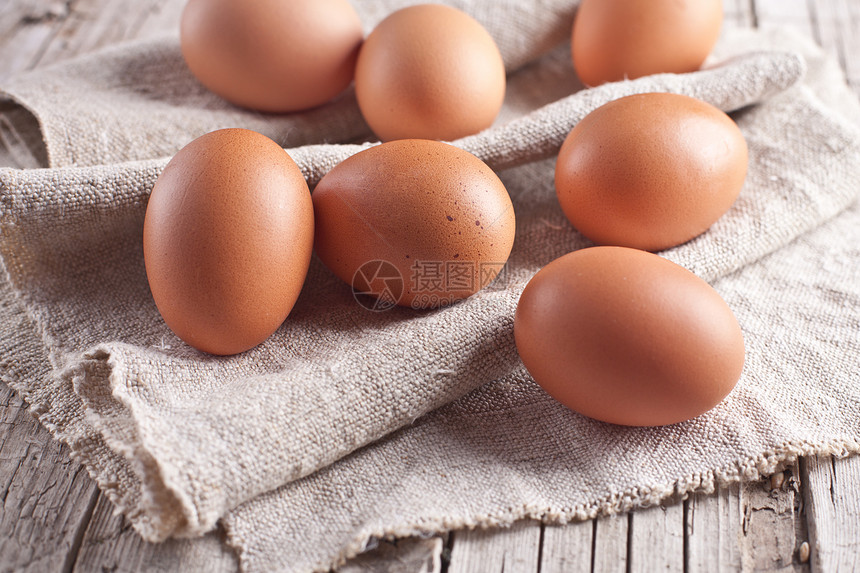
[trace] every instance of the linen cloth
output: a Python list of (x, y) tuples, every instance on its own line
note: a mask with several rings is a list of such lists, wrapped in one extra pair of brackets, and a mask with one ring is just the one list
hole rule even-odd
[[(499, 172), (516, 206), (517, 232), (513, 253), (502, 275), (485, 290), (446, 309), (419, 312), (398, 308), (378, 314), (360, 307), (345, 286), (314, 258), (302, 295), (284, 325), (260, 347), (233, 358), (212, 357), (193, 350), (167, 330), (149, 295), (142, 259), (142, 225), (147, 195), (169, 156), (194, 137), (220, 127), (243, 126), (263, 132), (286, 147), (312, 185), (337, 162), (372, 143), (351, 93), (308, 113), (277, 116), (234, 109), (198, 85), (183, 66), (175, 37), (123, 46), (19, 77), (6, 84), (0, 126), (6, 160), (26, 169), (0, 169), (0, 253), (4, 267), (0, 374), (6, 382), (24, 395), (43, 424), (65, 443), (145, 539), (201, 535), (222, 521), (246, 571), (325, 569), (360, 551), (375, 537), (426, 533), (464, 526), (509, 523), (524, 516), (559, 522), (610, 513), (773, 471), (798, 455), (860, 451), (860, 213), (856, 206), (860, 168), (860, 108), (833, 61), (792, 33), (726, 33), (706, 70), (685, 75), (659, 75), (585, 90), (575, 79), (566, 45), (575, 2), (450, 1), (478, 18), (497, 39), (510, 73), (505, 108), (492, 129), (453, 143), (476, 154)], [(745, 335), (748, 361), (737, 389), (713, 411), (683, 424), (660, 428), (623, 428), (589, 420), (554, 403), (534, 384), (518, 359), (512, 336), (513, 313), (522, 288), (538, 269), (558, 256), (589, 244), (563, 217), (552, 190), (554, 156), (567, 133), (589, 111), (614, 98), (649, 91), (685, 92), (733, 113), (750, 146), (749, 178), (736, 204), (706, 234), (662, 254), (712, 283), (736, 313)], [(366, 28), (406, 2), (355, 2)]]

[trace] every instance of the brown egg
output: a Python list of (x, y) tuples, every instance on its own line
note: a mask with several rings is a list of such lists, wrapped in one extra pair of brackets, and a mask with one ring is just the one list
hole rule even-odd
[(310, 108), (327, 102), (346, 88), (353, 81), (356, 58), (364, 35), (358, 15), (347, 0), (189, 0), (183, 11), (180, 30), (182, 52), (189, 68), (199, 81), (212, 91), (239, 106), (267, 112), (290, 112)]
[(437, 4), (425, 4), (401, 9), (385, 18), (368, 37), (360, 52), (356, 69), (355, 89), (361, 112), (373, 131), (384, 141), (407, 138), (437, 139), (449, 141), (478, 132), (490, 126), (500, 111), (504, 97), (506, 81), (504, 63), (494, 40), (480, 24), (468, 15), (454, 8)]
[(372, 147), (345, 160), (325, 175), (313, 192), (316, 226), (315, 246), (318, 256), (334, 273), (358, 292), (374, 294), (382, 299), (383, 306), (394, 304), (419, 308), (437, 307), (470, 296), (492, 281), (507, 261), (514, 240), (515, 218), (510, 198), (501, 181), (489, 167), (470, 153), (445, 143), (425, 140), (399, 140)]
[(678, 245), (702, 233), (727, 211), (739, 194), (747, 174), (748, 152), (745, 139), (735, 123), (722, 111), (700, 100), (676, 94), (648, 93), (621, 98), (598, 108), (576, 125), (562, 145), (556, 166), (555, 183), (558, 200), (567, 217), (580, 232), (598, 244), (625, 246), (654, 251)]
[(716, 406), (735, 387), (743, 368), (745, 352), (742, 333), (733, 313), (716, 291), (689, 271), (652, 253), (621, 247), (594, 247), (570, 253), (554, 261), (539, 271), (524, 289), (515, 314), (514, 335), (519, 354), (532, 376), (550, 395), (569, 408), (595, 419), (622, 425), (645, 426), (672, 424), (693, 418)]
[(658, 73), (682, 73), (698, 70), (713, 48), (719, 36), (723, 15), (721, 0), (582, 0), (579, 5), (572, 32), (572, 55), (574, 66), (581, 80), (591, 86)]
[(254, 347), (274, 332), (289, 314), (301, 290), (310, 262), (314, 229), (313, 208), (308, 187), (297, 165), (279, 145), (263, 135), (243, 129), (225, 129), (206, 134), (181, 149), (166, 166), (152, 190), (145, 216), (143, 242), (146, 273), (155, 303), (168, 326), (188, 344), (205, 352), (222, 355), (236, 354)]

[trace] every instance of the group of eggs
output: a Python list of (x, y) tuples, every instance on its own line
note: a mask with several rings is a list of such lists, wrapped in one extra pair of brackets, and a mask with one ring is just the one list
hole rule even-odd
[(353, 83), (359, 108), (370, 128), (384, 141), (411, 138), (449, 141), (489, 128), (501, 109), (505, 93), (506, 77), (503, 59), (491, 35), (475, 20), (460, 10), (439, 3), (410, 6), (390, 14), (364, 39), (361, 21), (347, 0), (256, 0), (252, 3), (233, 0), (188, 0), (181, 19), (181, 49), (190, 70), (207, 88), (239, 106), (266, 112), (294, 112), (325, 104)]
[[(456, 8), (428, 3), (392, 12), (364, 41), (358, 16), (345, 0), (278, 1), (189, 0), (181, 21), (182, 50), (191, 71), (205, 86), (237, 105), (270, 112), (294, 112), (328, 102), (354, 81), (359, 106), (369, 126), (384, 141), (335, 165), (311, 192), (298, 166), (278, 144), (263, 135), (243, 129), (221, 129), (192, 141), (172, 158), (157, 180), (147, 206), (143, 240), (146, 273), (154, 300), (167, 325), (189, 345), (211, 354), (230, 355), (249, 350), (270, 336), (289, 315), (303, 286), (313, 250), (334, 274), (359, 291), (392, 297), (386, 281), (396, 275), (401, 287), (390, 302), (419, 309), (449, 304), (472, 295), (495, 278), (507, 260), (514, 242), (515, 216), (510, 197), (498, 176), (476, 156), (444, 142), (490, 127), (505, 97), (505, 68), (494, 41), (478, 22)], [(593, 111), (570, 132), (560, 151), (554, 176), (558, 200), (569, 221), (599, 246), (576, 251), (547, 264), (524, 288), (514, 319), (514, 338), (524, 365), (547, 392), (570, 408), (599, 420), (628, 425), (662, 425), (693, 418), (718, 404), (738, 382), (745, 358), (741, 330), (729, 307), (709, 285), (685, 269), (651, 253), (686, 242), (709, 228), (734, 202), (746, 177), (747, 144), (728, 115), (699, 100), (680, 95), (651, 93), (620, 98)], [(686, 72), (699, 68), (716, 41), (723, 13), (719, 0), (582, 0), (573, 26), (573, 65), (585, 83), (592, 84), (661, 72)]]

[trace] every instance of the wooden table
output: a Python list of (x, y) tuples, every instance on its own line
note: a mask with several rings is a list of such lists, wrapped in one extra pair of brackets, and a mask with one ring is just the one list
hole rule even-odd
[[(609, 571), (860, 571), (860, 456), (848, 459), (806, 458), (766, 481), (735, 485), (714, 495), (695, 495), (672, 504), (566, 526), (544, 526), (535, 522), (522, 522), (509, 529), (462, 531), (427, 540), (409, 540), (384, 545), (344, 567), (340, 571), (542, 572)], [(123, 517), (111, 515), (113, 508), (84, 470), (29, 414), (23, 400), (0, 383), (0, 571), (235, 571), (239, 564), (216, 531), (195, 542), (172, 540), (160, 545), (143, 543)], [(14, 73), (62, 60), (112, 43), (151, 36), (176, 28), (183, 1), (177, 0), (0, 0), (0, 81)], [(798, 27), (839, 59), (854, 90), (860, 93), (860, 0), (724, 0), (727, 26), (760, 27), (789, 24)]]

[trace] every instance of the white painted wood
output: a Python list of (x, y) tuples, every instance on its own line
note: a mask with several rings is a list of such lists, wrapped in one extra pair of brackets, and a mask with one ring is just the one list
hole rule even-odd
[(591, 573), (594, 521), (592, 521), (562, 525), (548, 525), (544, 527), (544, 532), (541, 556), (540, 573)]
[(741, 550), (743, 515), (741, 511), (740, 487), (737, 483), (711, 494), (696, 494), (690, 497), (686, 504), (686, 526), (688, 562), (687, 569), (690, 573), (701, 572), (731, 573), (740, 570), (742, 563)]
[(538, 572), (541, 530), (541, 523), (526, 520), (517, 522), (509, 528), (462, 530), (454, 532), (450, 563), (448, 573), (534, 573)]
[(804, 498), (806, 502), (810, 533), (812, 563), (816, 571), (833, 572), (845, 572), (860, 571), (860, 457), (836, 459), (830, 457), (812, 458), (805, 459), (803, 466), (806, 485)]
[(622, 573), (627, 570), (628, 552), (628, 535), (630, 515), (620, 515), (598, 518), (595, 525), (594, 536), (593, 573)]
[(629, 566), (632, 571), (651, 572), (661, 571), (682, 573), (684, 569), (684, 506), (681, 502), (670, 503), (665, 505), (632, 512), (629, 536)]

